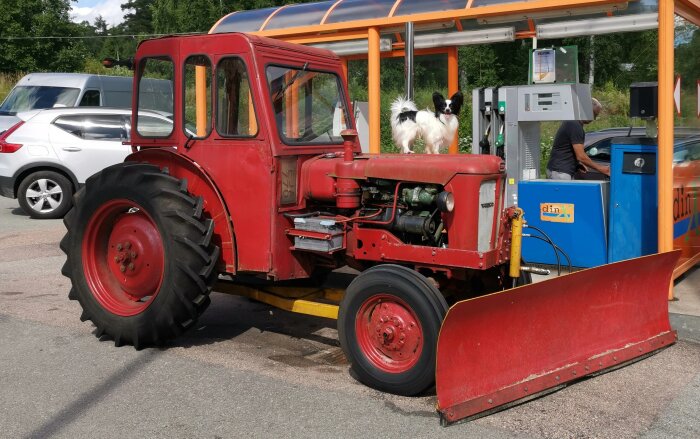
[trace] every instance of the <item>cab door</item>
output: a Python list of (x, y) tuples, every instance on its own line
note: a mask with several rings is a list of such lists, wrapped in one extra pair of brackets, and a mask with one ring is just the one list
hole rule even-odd
[(182, 40), (180, 70), (183, 80), (181, 113), (183, 121), (179, 134), (187, 139), (188, 148), (183, 148), (179, 151), (197, 162), (213, 180), (224, 198), (232, 220), (236, 243), (238, 270), (268, 273), (273, 270), (271, 234), (272, 229), (274, 168), (266, 131), (260, 121), (255, 79), (249, 44), (242, 36), (228, 35), (218, 39), (196, 38)]

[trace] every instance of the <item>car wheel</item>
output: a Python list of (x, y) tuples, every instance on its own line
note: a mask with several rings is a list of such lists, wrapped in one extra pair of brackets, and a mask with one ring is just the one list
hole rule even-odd
[(73, 186), (67, 177), (61, 174), (51, 171), (39, 171), (31, 174), (24, 178), (20, 184), (18, 190), (18, 195), (19, 203), (22, 209), (33, 218), (42, 219), (53, 219), (63, 217), (68, 211), (72, 205)]

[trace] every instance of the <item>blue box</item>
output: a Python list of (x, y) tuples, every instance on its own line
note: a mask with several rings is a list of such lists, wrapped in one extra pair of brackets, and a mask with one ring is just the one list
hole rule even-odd
[[(570, 181), (548, 180), (532, 180), (519, 182), (519, 205), (524, 211), (527, 224), (543, 230), (571, 259), (572, 265), (576, 267), (591, 267), (606, 264), (608, 259), (607, 234), (606, 223), (607, 219), (609, 183), (602, 181)], [(523, 237), (523, 260), (529, 263), (556, 264), (556, 258), (553, 248), (547, 243), (535, 238)], [(538, 232), (531, 228), (525, 228), (524, 233), (541, 236)], [(561, 263), (566, 264), (566, 258), (560, 254)]]
[(658, 237), (657, 144), (656, 139), (635, 137), (620, 137), (612, 140), (611, 157), (610, 218), (608, 260), (614, 262), (656, 253), (658, 246)]

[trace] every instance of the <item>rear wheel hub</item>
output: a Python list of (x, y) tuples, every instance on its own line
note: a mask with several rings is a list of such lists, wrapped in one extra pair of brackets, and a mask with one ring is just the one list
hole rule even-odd
[(83, 245), (83, 263), (87, 281), (94, 296), (103, 307), (114, 314), (125, 316), (138, 314), (148, 307), (159, 291), (163, 279), (164, 261), (164, 249), (161, 235), (154, 221), (142, 208), (127, 200), (113, 200), (99, 208), (93, 215), (88, 224)]

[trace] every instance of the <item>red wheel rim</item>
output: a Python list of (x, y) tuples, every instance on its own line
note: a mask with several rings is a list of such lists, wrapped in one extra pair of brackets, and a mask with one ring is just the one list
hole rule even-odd
[(96, 300), (108, 311), (119, 316), (131, 316), (141, 313), (151, 304), (158, 293), (163, 280), (164, 262), (164, 252), (162, 238), (154, 221), (137, 203), (123, 199), (117, 199), (104, 204), (93, 214), (88, 223), (82, 245), (82, 261), (87, 283)]
[(362, 304), (357, 314), (355, 329), (359, 347), (370, 362), (381, 371), (392, 373), (401, 373), (409, 370), (416, 365), (421, 355), (424, 341), (423, 332), (418, 318), (409, 305), (397, 297), (386, 294), (381, 294), (370, 297)]

